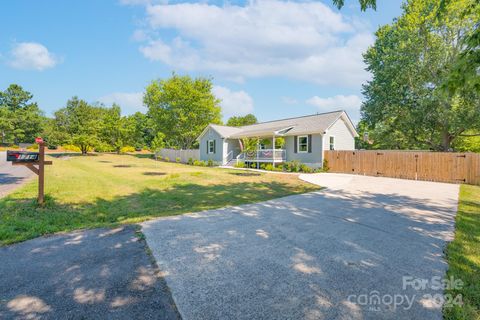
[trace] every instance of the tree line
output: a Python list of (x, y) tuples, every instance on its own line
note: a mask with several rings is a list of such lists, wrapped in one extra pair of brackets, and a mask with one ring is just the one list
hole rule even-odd
[[(25, 143), (32, 143), (37, 136), (43, 137), (50, 149), (63, 145), (74, 145), (84, 154), (91, 150), (102, 152), (119, 152), (126, 147), (155, 150), (165, 147), (179, 149), (189, 149), (197, 147), (197, 138), (206, 126), (211, 123), (222, 124), (220, 102), (212, 93), (212, 80), (205, 78), (193, 78), (175, 75), (167, 79), (152, 81), (147, 87), (144, 94), (144, 105), (148, 108), (146, 113), (137, 112), (131, 115), (123, 116), (119, 105), (106, 106), (98, 103), (90, 103), (77, 97), (70, 98), (64, 107), (54, 112), (53, 117), (46, 117), (33, 100), (32, 94), (15, 84), (10, 85), (5, 91), (0, 91), (0, 132), (2, 145)], [(226, 125), (239, 126), (258, 122), (253, 114), (240, 117), (231, 117)]]
[[(357, 127), (361, 137), (357, 140), (357, 148), (374, 149), (420, 149), (440, 151), (471, 151), (480, 152), (480, 2), (476, 0), (407, 0), (402, 7), (402, 14), (391, 23), (377, 29), (375, 42), (364, 54), (364, 60), (372, 77), (363, 86), (364, 101), (361, 108), (361, 119)], [(213, 94), (211, 79), (173, 75), (169, 78), (154, 81), (146, 87), (143, 101), (148, 111), (144, 114), (139, 112), (130, 116), (122, 116), (119, 105), (108, 107), (98, 104), (90, 104), (78, 98), (73, 98), (51, 118), (47, 118), (32, 100), (32, 95), (17, 85), (12, 85), (0, 94), (0, 137), (2, 143), (32, 142), (36, 136), (42, 135), (51, 146), (69, 143), (76, 145), (84, 152), (90, 149), (101, 151), (119, 151), (123, 146), (145, 147), (154, 149), (165, 147), (183, 149), (195, 148), (197, 144), (196, 138), (209, 123), (222, 124), (220, 102)], [(232, 117), (226, 125), (238, 126), (255, 123), (257, 119), (252, 114), (244, 117)], [(376, 0), (359, 0), (362, 11), (376, 6)], [(344, 4), (344, 0), (332, 0), (340, 9)]]

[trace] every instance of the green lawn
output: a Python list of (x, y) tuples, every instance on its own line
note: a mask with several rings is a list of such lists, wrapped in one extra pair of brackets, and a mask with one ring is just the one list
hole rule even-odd
[(173, 163), (157, 162), (147, 158), (124, 155), (98, 155), (96, 156), (73, 156), (61, 158), (49, 158), (54, 161), (54, 165), (46, 167), (46, 205), (42, 208), (38, 208), (35, 201), (37, 186), (36, 181), (27, 184), (5, 198), (0, 199), (0, 245), (21, 241), (46, 234), (83, 228), (106, 226), (124, 223), (135, 223), (155, 217), (174, 215), (190, 212), (261, 201), (284, 196), (316, 190), (318, 187), (303, 182), (293, 175), (267, 174), (215, 168), (196, 167)]
[(456, 221), (455, 240), (449, 244), (447, 250), (447, 257), (449, 265), (447, 276), (462, 280), (464, 284), (460, 290), (448, 290), (446, 291), (454, 297), (461, 293), (464, 305), (444, 308), (444, 313), (445, 319), (480, 319), (480, 186), (461, 185), (459, 205)]

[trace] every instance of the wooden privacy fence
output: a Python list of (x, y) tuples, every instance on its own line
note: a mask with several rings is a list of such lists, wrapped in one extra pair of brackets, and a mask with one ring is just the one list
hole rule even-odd
[(470, 153), (399, 151), (330, 151), (325, 151), (325, 158), (328, 162), (330, 172), (357, 174), (398, 178), (430, 181), (473, 184), (480, 185), (480, 154)]
[(200, 151), (197, 149), (178, 150), (172, 149), (161, 149), (160, 151), (155, 154), (158, 156), (167, 157), (172, 161), (176, 161), (176, 158), (180, 158), (182, 163), (187, 163), (190, 158), (194, 160), (199, 160), (200, 156)]

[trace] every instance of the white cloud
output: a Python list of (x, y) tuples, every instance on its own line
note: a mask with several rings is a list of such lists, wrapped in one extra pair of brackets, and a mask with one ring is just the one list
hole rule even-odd
[(22, 42), (15, 44), (11, 51), (11, 61), (8, 63), (13, 67), (18, 69), (33, 70), (31, 69), (41, 71), (50, 68), (54, 67), (59, 61), (46, 47), (39, 43), (31, 42)]
[(357, 122), (360, 118), (360, 108), (362, 103), (362, 99), (356, 95), (338, 95), (331, 97), (323, 98), (315, 96), (305, 101), (309, 104), (317, 107), (319, 111), (323, 112), (327, 112), (337, 110), (345, 110), (354, 122)]
[(140, 29), (136, 29), (138, 30), (135, 30), (131, 37), (132, 40), (135, 41), (140, 42), (145, 41), (149, 39), (149, 37), (145, 31)]
[(271, 76), (281, 76), (323, 84), (330, 84), (346, 86), (355, 86), (367, 79), (368, 75), (364, 68), (361, 54), (374, 41), (371, 33), (358, 22), (341, 15), (320, 2), (287, 2), (275, 0), (249, 1), (245, 6), (231, 5), (218, 6), (206, 3), (185, 3), (150, 5), (146, 6), (147, 20), (151, 31), (175, 30), (177, 35), (173, 39), (159, 38), (147, 40), (140, 50), (148, 59), (162, 62), (172, 67), (185, 70), (215, 72), (234, 79)]
[(132, 114), (138, 111), (145, 112), (146, 108), (143, 105), (143, 92), (137, 92), (129, 93), (115, 92), (117, 93), (112, 93), (99, 98), (98, 101), (108, 105), (115, 103), (121, 106), (122, 114), (128, 115)]
[(253, 110), (253, 100), (249, 94), (242, 90), (240, 91), (233, 91), (228, 88), (220, 86), (214, 86), (212, 91), (217, 98), (221, 100), (222, 113), (225, 119), (226, 119), (232, 116), (242, 116), (252, 112)]
[(294, 98), (286, 96), (282, 96), (284, 97), (281, 97), (282, 102), (289, 105), (294, 105), (298, 104), (298, 100)]

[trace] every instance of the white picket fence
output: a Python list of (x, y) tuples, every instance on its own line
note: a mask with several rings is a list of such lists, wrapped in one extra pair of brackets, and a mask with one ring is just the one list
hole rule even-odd
[(160, 156), (163, 158), (168, 157), (172, 162), (176, 161), (178, 157), (182, 163), (187, 163), (190, 158), (194, 160), (199, 160), (200, 158), (200, 150), (198, 149), (176, 150), (174, 149), (161, 149), (160, 151), (156, 153), (156, 156)]

